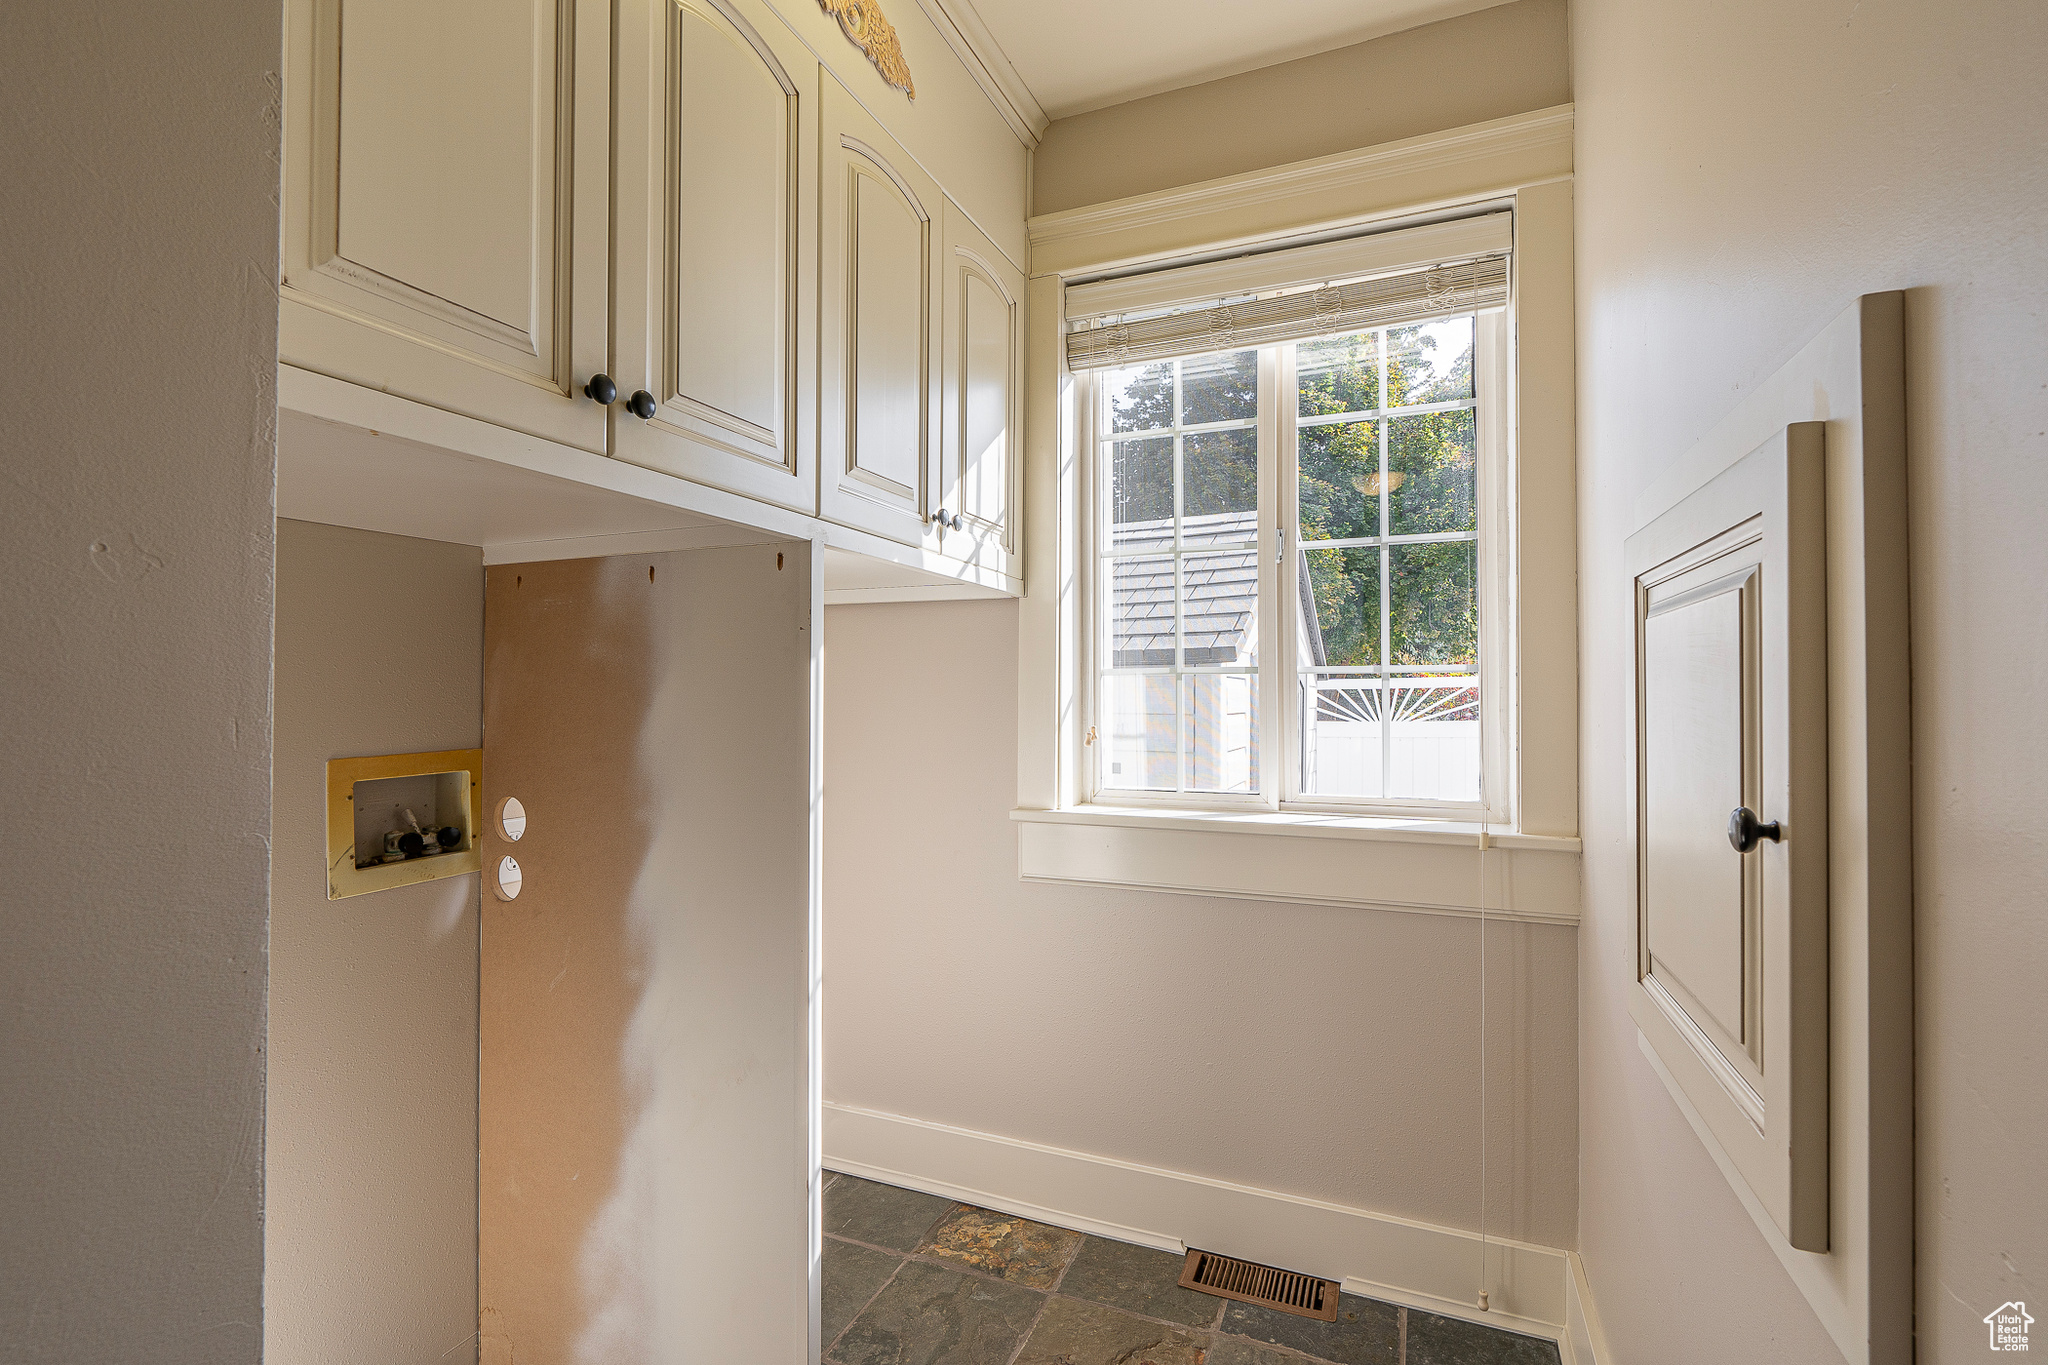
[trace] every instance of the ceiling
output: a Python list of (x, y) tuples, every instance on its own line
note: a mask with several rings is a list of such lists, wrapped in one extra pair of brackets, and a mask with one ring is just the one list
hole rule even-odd
[[(1328, 50), (1490, 6), (1503, 0), (1182, 0), (971, 0), (973, 9), (1047, 116), (1058, 118)], [(963, 7), (963, 0), (942, 0), (948, 10)]]

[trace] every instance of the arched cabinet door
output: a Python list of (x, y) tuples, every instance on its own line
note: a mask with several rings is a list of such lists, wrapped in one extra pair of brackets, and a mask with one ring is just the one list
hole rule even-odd
[(942, 437), (938, 505), (962, 519), (958, 531), (948, 524), (939, 529), (940, 550), (947, 556), (1007, 574), (1016, 572), (1023, 371), (1024, 276), (949, 197), (945, 206)]
[[(810, 190), (815, 183), (817, 61), (770, 9), (754, 0), (625, 0), (621, 7), (614, 363), (621, 401), (612, 411), (615, 455), (620, 459), (805, 512), (815, 511), (812, 382), (815, 240)], [(626, 399), (643, 389), (655, 400), (651, 417), (635, 416)]]
[(940, 423), (941, 287), (933, 268), (945, 202), (935, 183), (829, 74), (822, 78), (821, 215), (822, 226), (820, 473), (821, 514), (834, 521), (915, 546), (937, 550), (938, 534), (930, 519), (935, 503)]
[(424, 6), (393, 0), (288, 0), (286, 11), (285, 155), (279, 348), (284, 363), (602, 454), (607, 432), (606, 412), (582, 394), (582, 385), (606, 364), (611, 7), (605, 0), (443, 0)]

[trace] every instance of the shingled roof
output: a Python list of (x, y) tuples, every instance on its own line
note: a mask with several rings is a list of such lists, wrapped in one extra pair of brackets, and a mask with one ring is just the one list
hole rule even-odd
[[(1184, 553), (1187, 599), (1185, 609), (1185, 666), (1250, 664), (1256, 639), (1258, 572), (1256, 548)], [(1173, 557), (1163, 554), (1116, 559), (1112, 587), (1112, 667), (1170, 666), (1175, 663)], [(1257, 536), (1257, 512), (1245, 511), (1182, 518), (1183, 550), (1206, 541), (1241, 542)], [(1169, 552), (1173, 542), (1172, 519), (1117, 524), (1118, 549), (1157, 548)]]

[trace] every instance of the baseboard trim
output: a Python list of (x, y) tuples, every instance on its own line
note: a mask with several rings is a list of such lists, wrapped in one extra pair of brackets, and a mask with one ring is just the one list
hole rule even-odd
[(1473, 1303), (1483, 1244), (1473, 1233), (1389, 1215), (847, 1105), (824, 1105), (824, 1161), (833, 1169), (1071, 1228), (1176, 1252), (1193, 1245), (1342, 1280), (1346, 1289), (1404, 1305), (1557, 1340), (1567, 1365), (1600, 1365), (1597, 1330), (1579, 1330), (1594, 1321), (1577, 1258), (1561, 1249), (1488, 1238), (1484, 1246), (1490, 1281), (1490, 1312)]
[(1560, 1344), (1565, 1365), (1607, 1365), (1613, 1358), (1607, 1346), (1594, 1304), (1590, 1287), (1580, 1255), (1567, 1252), (1569, 1274), (1566, 1284), (1566, 1320)]

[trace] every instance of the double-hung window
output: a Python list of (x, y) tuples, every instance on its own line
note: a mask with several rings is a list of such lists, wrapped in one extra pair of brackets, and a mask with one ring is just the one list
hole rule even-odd
[(1090, 467), (1082, 513), (1088, 586), (1085, 716), (1079, 774), (1085, 798), (1100, 803), (1506, 820), (1506, 611), (1505, 256), (1494, 255), (1086, 319), (1069, 335), (1068, 355), (1083, 383)]

